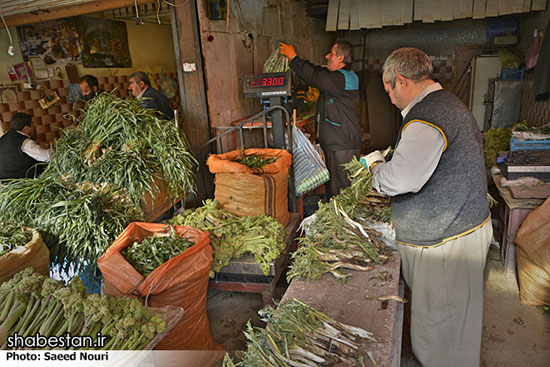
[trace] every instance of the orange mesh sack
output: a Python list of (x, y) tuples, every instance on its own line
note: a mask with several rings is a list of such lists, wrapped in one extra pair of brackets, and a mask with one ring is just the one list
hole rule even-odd
[(172, 330), (165, 335), (155, 349), (172, 350), (211, 350), (222, 349), (211, 337), (206, 309), (206, 297), (208, 285), (208, 274), (212, 257), (212, 250), (209, 244), (208, 233), (192, 228), (184, 226), (173, 226), (179, 236), (184, 235), (196, 244), (161, 265), (145, 278), (134, 269), (121, 254), (121, 250), (127, 247), (136, 241), (140, 241), (149, 236), (164, 234), (170, 230), (165, 224), (133, 222), (124, 231), (113, 243), (98, 261), (98, 265), (104, 277), (104, 293), (116, 296), (131, 296), (145, 300), (148, 306), (159, 307), (168, 305), (179, 306), (184, 309), (184, 316)]
[(35, 272), (47, 276), (49, 275), (50, 255), (48, 248), (44, 243), (41, 235), (37, 230), (26, 227), (22, 227), (32, 232), (32, 238), (25, 246), (19, 247), (8, 253), (0, 257), (0, 283), (10, 279), (17, 273), (22, 270), (29, 267), (33, 268)]
[[(215, 174), (215, 199), (228, 211), (239, 216), (252, 216), (264, 213), (275, 218), (284, 226), (288, 224), (290, 217), (288, 209), (288, 170), (292, 163), (292, 155), (285, 150), (275, 149), (248, 149), (244, 150), (237, 150), (223, 154), (209, 156), (207, 163), (211, 172)], [(264, 157), (278, 157), (275, 162), (260, 168), (252, 169), (243, 164), (233, 161), (241, 154), (248, 155), (256, 155)]]
[(520, 294), (522, 303), (530, 305), (546, 305), (550, 304), (550, 197), (545, 202), (528, 214), (517, 233), (515, 242), (518, 247), (518, 271), (520, 283)]

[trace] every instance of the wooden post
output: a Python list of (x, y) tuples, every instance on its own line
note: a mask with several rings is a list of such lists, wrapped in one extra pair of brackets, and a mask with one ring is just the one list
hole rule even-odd
[[(182, 116), (181, 124), (188, 139), (193, 153), (199, 162), (200, 166), (197, 175), (197, 197), (195, 203), (198, 207), (204, 198), (213, 197), (213, 178), (205, 164), (207, 157), (210, 152), (210, 147), (200, 150), (201, 145), (211, 138), (210, 125), (202, 59), (201, 45), (196, 0), (174, 0), (175, 7), (171, 7), (171, 18), (179, 86), (181, 100)], [(193, 64), (195, 70), (191, 72)]]

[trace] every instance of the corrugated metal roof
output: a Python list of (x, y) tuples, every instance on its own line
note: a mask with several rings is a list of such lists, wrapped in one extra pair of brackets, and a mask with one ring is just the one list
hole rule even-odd
[(4, 17), (21, 13), (38, 12), (46, 9), (50, 9), (56, 7), (65, 6), (88, 3), (93, 2), (98, 0), (28, 0), (0, 0), (0, 8)]

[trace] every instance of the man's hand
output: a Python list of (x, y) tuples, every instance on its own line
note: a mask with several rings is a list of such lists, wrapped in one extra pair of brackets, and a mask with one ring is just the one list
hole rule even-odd
[(292, 61), (293, 58), (297, 56), (297, 54), (293, 46), (294, 45), (285, 44), (281, 42), (279, 42), (280, 46), (280, 53), (285, 56), (290, 60), (288, 61)]
[(372, 174), (374, 168), (378, 163), (382, 163), (386, 161), (385, 160), (381, 152), (379, 151), (374, 151), (367, 155), (360, 158), (360, 161), (366, 169), (367, 168)]

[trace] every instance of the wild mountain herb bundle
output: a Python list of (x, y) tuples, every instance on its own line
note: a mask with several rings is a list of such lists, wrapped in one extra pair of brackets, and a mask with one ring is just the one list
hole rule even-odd
[(391, 250), (381, 239), (382, 235), (367, 224), (374, 222), (390, 222), (389, 196), (377, 193), (372, 187), (372, 174), (355, 158), (344, 166), (349, 173), (351, 185), (341, 191), (339, 195), (332, 197), (328, 203), (319, 203), (319, 208), (315, 214), (315, 219), (307, 227), (307, 235), (299, 240), (298, 250), (292, 254), (292, 262), (287, 275), (288, 280), (298, 276), (302, 276), (312, 280), (320, 279), (324, 273), (329, 272), (344, 282), (350, 275), (337, 270), (343, 268), (363, 271), (372, 270), (372, 263), (382, 263), (387, 260)]
[(275, 218), (262, 214), (255, 216), (247, 216), (239, 217), (225, 210), (215, 201), (209, 199), (204, 202), (204, 206), (200, 207), (195, 210), (188, 210), (182, 215), (177, 215), (168, 222), (174, 225), (183, 225), (209, 232), (210, 236), (210, 244), (213, 250), (213, 259), (209, 276), (213, 277), (215, 273), (220, 271), (223, 266), (227, 265), (233, 257), (238, 258), (247, 253), (253, 254), (256, 262), (261, 264), (261, 268), (265, 275), (269, 275), (270, 267), (269, 263), (279, 258), (285, 249), (285, 231), (283, 227)]
[(75, 125), (64, 130), (64, 136), (56, 140), (52, 160), (43, 174), (37, 179), (27, 179), (13, 180), (0, 188), (0, 222), (7, 221), (36, 228), (42, 232), (46, 244), (50, 249), (53, 264), (61, 266), (63, 270), (86, 270), (98, 275), (95, 263), (111, 243), (131, 221), (143, 219), (142, 204), (145, 193), (149, 192), (154, 196), (160, 193), (156, 183), (160, 180), (166, 184), (166, 194), (169, 200), (176, 200), (195, 187), (194, 176), (196, 161), (192, 155), (185, 137), (172, 122), (160, 119), (154, 112), (145, 108), (137, 100), (123, 100), (110, 93), (102, 93), (87, 104), (79, 117), (74, 117)]
[(75, 125), (65, 130), (65, 135), (56, 141), (53, 157), (44, 175), (54, 177), (70, 174), (75, 182), (87, 181), (97, 184), (108, 183), (125, 190), (135, 205), (139, 208), (145, 192), (157, 193), (159, 188), (153, 186), (155, 179), (162, 179), (167, 185), (168, 197), (174, 199), (195, 188), (194, 175), (197, 162), (190, 152), (189, 145), (185, 137), (172, 122), (159, 118), (154, 111), (144, 108), (139, 101), (131, 99), (121, 99), (110, 93), (103, 93), (89, 102), (80, 117), (74, 117)]
[(84, 270), (92, 275), (98, 276), (96, 265), (96, 261), (130, 222), (141, 218), (141, 212), (136, 209), (123, 190), (117, 190), (110, 184), (97, 185), (87, 182), (76, 183), (66, 178), (53, 179), (48, 177), (41, 177), (37, 179), (25, 179), (15, 180), (0, 189), (0, 222), (9, 220), (20, 224), (39, 229), (50, 251), (52, 264), (61, 266), (66, 273), (70, 270), (79, 272)]
[(226, 353), (222, 367), (280, 367), (347, 366), (365, 366), (364, 359), (368, 356), (372, 358), (369, 352), (365, 350), (365, 343), (377, 343), (378, 339), (374, 334), (361, 328), (341, 323), (303, 302), (293, 299), (280, 304), (276, 310), (269, 306), (259, 312), (262, 320), (268, 325), (264, 328), (253, 328), (249, 321), (245, 333), (247, 341), (247, 351), (238, 352), (239, 360), (235, 363)]
[[(0, 349), (8, 349), (7, 337), (16, 333), (21, 336), (30, 336), (39, 334), (44, 337), (72, 335), (86, 337), (87, 343), (75, 349), (132, 350), (142, 350), (156, 335), (166, 331), (166, 324), (159, 314), (152, 316), (139, 300), (127, 297), (116, 298), (108, 295), (88, 294), (85, 287), (80, 279), (74, 277), (66, 287), (60, 282), (33, 272), (32, 268), (28, 268), (16, 274), (11, 280), (2, 283), (0, 287)], [(105, 338), (103, 346), (95, 345), (99, 334)], [(70, 346), (59, 347), (55, 349), (74, 349)], [(44, 349), (50, 349), (47, 345)]]
[(0, 256), (4, 255), (14, 250), (19, 247), (24, 246), (31, 241), (32, 237), (32, 232), (26, 229), (19, 226), (14, 225), (10, 223), (0, 223)]

